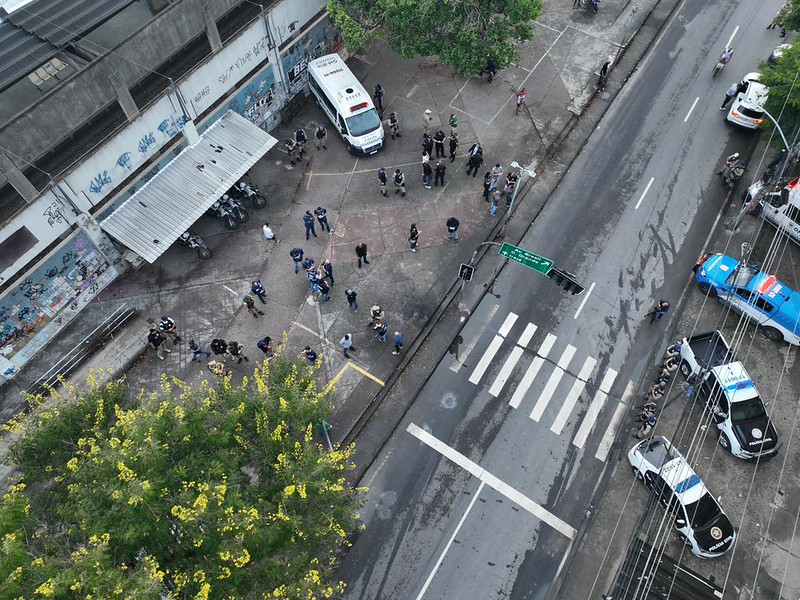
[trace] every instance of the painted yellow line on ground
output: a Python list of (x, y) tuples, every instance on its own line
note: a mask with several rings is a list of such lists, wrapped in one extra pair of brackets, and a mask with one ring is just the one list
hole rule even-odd
[(353, 363), (348, 360), (340, 370), (326, 385), (324, 391), (329, 391), (347, 371), (349, 369), (353, 369), (361, 374), (377, 383), (382, 387), (385, 386), (385, 382), (370, 373), (366, 370)]

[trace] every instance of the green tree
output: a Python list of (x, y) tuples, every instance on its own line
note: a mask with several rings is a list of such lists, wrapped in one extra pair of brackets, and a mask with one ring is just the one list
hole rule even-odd
[(347, 544), (346, 534), (356, 526), (359, 491), (348, 487), (344, 474), (353, 467), (348, 449), (329, 452), (315, 439), (317, 425), (330, 414), (331, 404), (317, 388), (313, 372), (276, 356), (236, 388), (226, 380), (193, 388), (180, 380), (162, 377), (161, 394), (132, 399), (120, 383), (94, 384), (84, 394), (69, 389), (57, 403), (39, 406), (26, 420), (22, 436), (12, 446), (11, 459), (23, 479), (0, 498), (0, 597), (60, 598), (329, 598), (341, 591), (344, 584), (331, 581), (337, 553)]
[[(769, 98), (764, 108), (777, 120), (791, 144), (800, 125), (800, 47), (793, 43), (774, 64), (762, 62), (759, 68), (761, 73), (759, 81), (769, 87)], [(761, 126), (768, 129), (773, 127), (772, 121), (767, 118)], [(783, 148), (783, 143), (777, 134), (774, 141), (776, 146)]]
[(344, 40), (349, 50), (358, 51), (368, 39), (385, 38), (394, 50), (405, 57), (438, 55), (444, 64), (452, 65), (463, 74), (474, 74), (485, 66), (488, 57), (492, 58), (499, 68), (507, 66), (516, 56), (516, 41), (531, 39), (533, 34), (532, 23), (541, 12), (541, 0), (329, 0), (328, 10), (337, 26), (342, 30)]

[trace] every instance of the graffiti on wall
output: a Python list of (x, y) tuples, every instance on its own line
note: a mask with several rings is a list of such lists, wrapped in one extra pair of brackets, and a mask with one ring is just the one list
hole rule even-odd
[(275, 109), (275, 80), (272, 68), (268, 67), (252, 81), (245, 86), (231, 98), (226, 107), (243, 116), (256, 125), (260, 125), (271, 111)]
[(76, 312), (102, 289), (109, 276), (115, 276), (113, 269), (109, 271), (109, 263), (87, 234), (81, 231), (50, 257), (40, 263), (36, 269), (4, 294), (0, 299), (0, 354), (5, 360), (2, 376), (8, 378), (15, 373), (10, 372), (9, 359), (14, 358), (15, 365), (20, 366), (27, 360), (16, 360), (32, 355), (33, 348), (26, 348), (31, 344), (37, 348), (43, 345), (42, 340), (36, 340), (50, 324), (50, 330), (59, 329), (64, 325), (63, 311)]
[(281, 58), (284, 71), (287, 75), (289, 86), (289, 92), (292, 96), (301, 91), (307, 85), (307, 65), (309, 61), (329, 53), (340, 44), (341, 35), (329, 18), (325, 18), (307, 32), (294, 44), (288, 50)]
[(254, 44), (223, 69), (217, 78), (220, 84), (228, 84), (233, 77), (237, 81), (241, 79), (243, 75), (253, 69), (261, 62), (267, 59), (266, 53), (268, 49), (269, 37), (265, 34)]

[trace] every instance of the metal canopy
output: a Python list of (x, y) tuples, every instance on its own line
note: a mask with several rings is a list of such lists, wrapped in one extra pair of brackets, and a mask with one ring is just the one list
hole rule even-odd
[(153, 262), (221, 196), (226, 192), (262, 157), (277, 143), (276, 139), (236, 113), (228, 111), (223, 117), (206, 130), (197, 143), (185, 149), (173, 160), (104, 220), (100, 224), (105, 231), (149, 262)]

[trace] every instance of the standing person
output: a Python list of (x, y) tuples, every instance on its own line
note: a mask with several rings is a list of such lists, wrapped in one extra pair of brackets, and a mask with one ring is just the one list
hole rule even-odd
[(295, 158), (295, 152), (297, 148), (297, 142), (292, 138), (286, 138), (284, 143), (285, 149), (290, 159), (292, 165), (296, 164), (297, 160), (303, 160)]
[(324, 125), (320, 123), (315, 131), (316, 149), (319, 150), (321, 145), (322, 148), (327, 150), (327, 145), (326, 147), (327, 139), (327, 131)]
[(738, 82), (731, 85), (726, 92), (724, 101), (720, 107), (720, 110), (725, 110), (730, 102), (736, 95), (738, 92), (739, 85)]
[(520, 110), (525, 106), (525, 101), (527, 94), (526, 90), (524, 87), (516, 93), (516, 107), (515, 114), (519, 114)]
[(235, 341), (228, 341), (227, 346), (227, 353), (237, 359), (237, 364), (241, 364), (242, 360), (249, 362), (249, 358), (244, 354), (242, 345)]
[(267, 336), (260, 340), (257, 344), (257, 348), (260, 349), (265, 356), (266, 359), (271, 359), (274, 355), (274, 351), (272, 345), (272, 341), (271, 337)]
[(333, 273), (333, 269), (331, 261), (327, 259), (322, 262), (323, 277), (330, 280), (330, 284), (332, 287), (335, 283)]
[(383, 89), (380, 83), (375, 85), (374, 93), (375, 103), (377, 107), (380, 114), (382, 115), (384, 111), (382, 100), (384, 93)]
[(220, 358), (227, 362), (227, 345), (226, 341), (220, 338), (216, 338), (212, 340), (210, 347), (216, 358)]
[(437, 161), (435, 169), (435, 180), (434, 185), (437, 186), (440, 184), (444, 187), (444, 179), (446, 168), (445, 164), (444, 166), (441, 161)]
[(454, 239), (457, 243), (459, 239), (458, 230), (460, 223), (456, 217), (452, 216), (446, 222), (448, 234), (448, 239)]
[(433, 169), (431, 166), (429, 161), (423, 162), (423, 172), (422, 181), (426, 189), (431, 189), (431, 185), (433, 174)]
[(401, 137), (401, 134), (399, 132), (399, 121), (397, 116), (395, 112), (391, 112), (389, 119), (389, 125), (391, 136), (393, 140), (397, 137)]
[(651, 324), (657, 320), (661, 319), (668, 311), (670, 307), (670, 303), (666, 300), (660, 299), (653, 309), (645, 315), (651, 317), (650, 322)]
[(419, 232), (415, 223), (412, 223), (410, 229), (408, 241), (412, 252), (416, 252), (416, 248), (418, 244)]
[(362, 266), (362, 262), (368, 265), (369, 263), (367, 256), (367, 246), (364, 242), (360, 242), (355, 248), (355, 253), (358, 259), (358, 268), (360, 269)]
[(298, 152), (298, 160), (302, 160), (303, 156), (306, 151), (307, 137), (304, 128), (299, 128), (294, 132), (294, 137), (296, 145)]
[(449, 142), (450, 158), (451, 163), (455, 161), (457, 150), (459, 143), (458, 136), (458, 132), (453, 131), (450, 136)]
[(511, 170), (506, 176), (506, 182), (503, 191), (506, 197), (506, 204), (509, 205), (510, 203), (510, 198), (512, 197), (519, 178), (519, 174)]
[(310, 211), (306, 211), (305, 215), (303, 217), (305, 228), (305, 234), (306, 240), (309, 240), (309, 235), (313, 234), (314, 237), (318, 237), (315, 231), (314, 217)]
[(310, 291), (312, 295), (320, 292), (320, 287), (319, 283), (321, 278), (319, 273), (314, 269), (309, 269), (307, 272), (307, 278), (309, 282), (310, 286)]
[(370, 310), (370, 320), (368, 324), (371, 327), (378, 323), (382, 322), (385, 318), (385, 312), (380, 305), (373, 305)]
[(433, 139), (429, 134), (425, 133), (423, 136), (423, 140), (421, 144), (424, 151), (422, 155), (427, 154), (428, 160), (429, 160), (434, 147), (434, 143)]
[(308, 272), (314, 269), (315, 262), (313, 258), (306, 256), (303, 260), (301, 265), (304, 270)]
[(433, 136), (433, 140), (435, 148), (436, 158), (443, 158), (445, 155), (444, 144), (445, 138), (445, 134), (440, 128)]
[(484, 176), (483, 181), (483, 185), (484, 189), (483, 193), (483, 197), (486, 202), (490, 202), (491, 187), (493, 180), (491, 172), (487, 171)]
[(318, 357), (316, 352), (309, 347), (311, 346), (306, 346), (299, 356), (305, 358), (309, 362), (312, 367), (316, 365), (316, 362)]
[(265, 249), (269, 247), (269, 242), (272, 241), (276, 244), (279, 244), (279, 239), (275, 235), (273, 230), (270, 226), (269, 222), (265, 222), (262, 228), (262, 232), (265, 244)]
[(251, 293), (255, 295), (262, 303), (262, 304), (266, 304), (266, 292), (265, 288), (260, 279), (251, 281)]
[(303, 259), (304, 253), (302, 249), (303, 248), (295, 247), (289, 253), (292, 259), (293, 259), (295, 272), (296, 274), (300, 272), (299, 271), (300, 264)]
[(340, 346), (342, 347), (345, 358), (350, 359), (349, 351), (356, 352), (356, 348), (352, 345), (352, 335), (348, 333), (341, 338), (340, 342)]
[(319, 206), (314, 210), (314, 214), (318, 221), (323, 232), (327, 230), (330, 236), (333, 234), (332, 230), (329, 225), (327, 215), (327, 210), (323, 207)]
[(162, 335), (172, 337), (174, 346), (181, 341), (181, 337), (179, 336), (175, 320), (167, 316), (163, 316), (160, 321), (158, 327)]
[(322, 301), (326, 301), (330, 300), (330, 287), (327, 283), (324, 278), (318, 278), (317, 285), (322, 296)]
[(210, 360), (211, 353), (207, 351), (203, 350), (199, 343), (194, 340), (190, 340), (188, 343), (188, 347), (192, 355), (191, 362), (195, 362), (200, 355), (205, 355)]
[(422, 157), (421, 160), (421, 164), (423, 165), (430, 162), (430, 154), (427, 150), (423, 149)]
[(471, 174), (475, 177), (483, 161), (483, 152), (482, 147), (479, 142), (475, 142), (468, 152), (468, 166), (467, 175)]
[(164, 360), (163, 352), (171, 353), (171, 351), (163, 346), (166, 340), (163, 334), (154, 327), (152, 327), (149, 332), (148, 338), (147, 339), (150, 347), (156, 350), (156, 354), (160, 360)]
[(386, 342), (386, 336), (388, 329), (388, 325), (384, 323), (377, 322), (373, 327), (373, 329), (376, 333), (380, 342)]
[(504, 171), (500, 163), (496, 163), (495, 167), (491, 168), (492, 182), (490, 189), (492, 190), (496, 189), (498, 183), (500, 178), (504, 173)]
[(248, 312), (256, 318), (260, 315), (264, 315), (264, 312), (259, 309), (256, 309), (255, 305), (255, 301), (251, 294), (246, 294), (243, 299), (243, 303), (246, 307)]
[(398, 168), (396, 168), (394, 176), (394, 184), (396, 188), (395, 193), (401, 193), (401, 197), (404, 197), (406, 194), (405, 184), (405, 180), (403, 172)]
[(492, 195), (492, 199), (490, 207), (490, 214), (495, 215), (499, 205), (501, 193), (496, 189)]
[(386, 188), (388, 180), (386, 173), (386, 167), (381, 167), (378, 172), (378, 178), (380, 186), (380, 191), (383, 196), (387, 198), (388, 194)]
[(355, 313), (358, 312), (357, 292), (351, 289), (346, 289), (345, 293), (349, 308), (353, 309)]
[[(452, 130), (456, 129), (458, 125), (458, 118), (456, 114), (455, 113), (451, 113), (449, 118), (449, 122), (451, 129)], [(451, 131), (452, 135), (453, 131)]]
[(432, 111), (429, 109), (425, 109), (423, 116), (423, 130), (426, 135), (430, 132), (432, 124)]
[(392, 354), (396, 355), (400, 354), (400, 352), (403, 348), (403, 334), (399, 331), (395, 331), (393, 337), (393, 346), (394, 348)]

